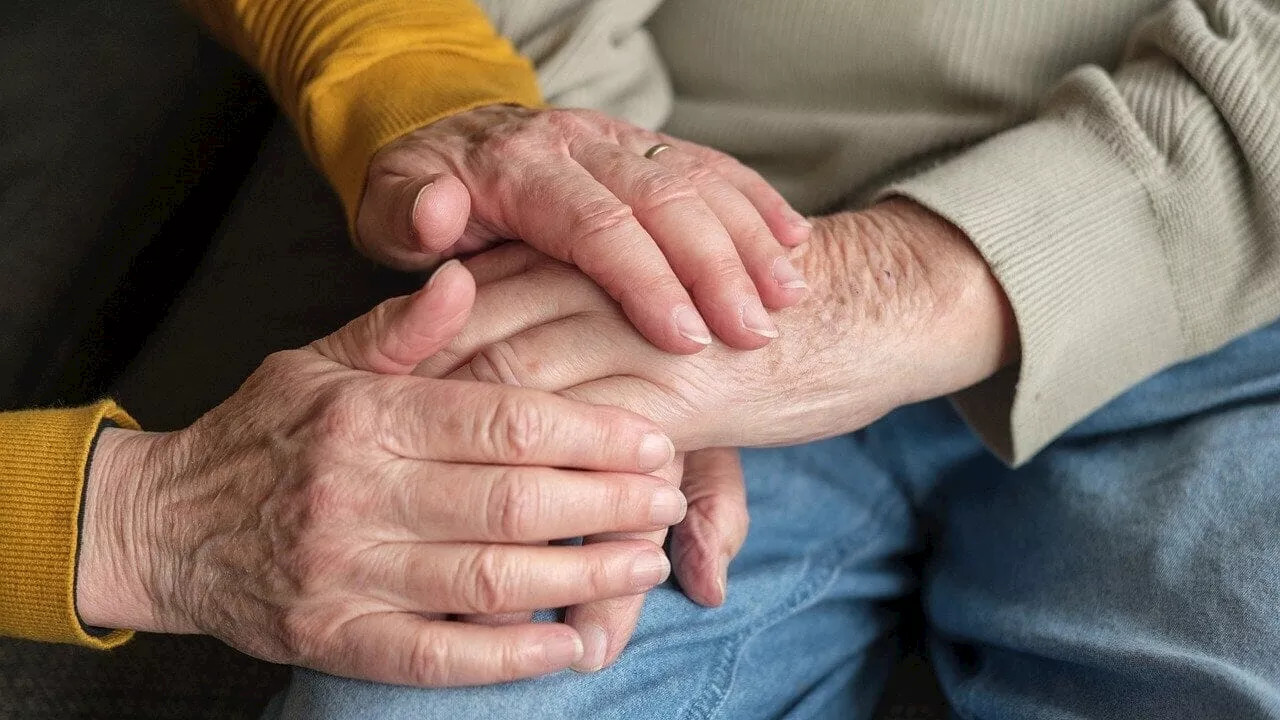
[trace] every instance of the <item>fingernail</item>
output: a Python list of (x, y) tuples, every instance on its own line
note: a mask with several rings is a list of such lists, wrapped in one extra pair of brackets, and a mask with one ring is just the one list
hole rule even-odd
[(757, 298), (748, 301), (742, 306), (741, 315), (742, 324), (749, 331), (770, 339), (779, 337), (779, 331)]
[(674, 316), (677, 329), (680, 335), (694, 342), (704, 345), (709, 345), (712, 341), (709, 329), (695, 310), (688, 306), (682, 306), (676, 310)]
[(719, 600), (719, 604), (723, 604), (727, 599), (727, 563), (721, 562), (719, 566), (719, 573), (716, 582)]
[(584, 649), (580, 659), (570, 667), (574, 670), (583, 673), (590, 673), (598, 671), (603, 667), (608, 647), (608, 639), (603, 629), (595, 625), (587, 625), (579, 629)]
[(422, 200), (431, 187), (434, 185), (434, 181), (429, 182), (421, 188), (416, 195), (413, 205), (412, 205), (410, 218), (411, 226), (413, 226), (417, 215), (417, 210)]
[(687, 511), (687, 503), (683, 493), (674, 488), (663, 488), (653, 495), (651, 510), (651, 521), (654, 525), (667, 527), (679, 523), (684, 517)]
[(638, 591), (645, 591), (665, 581), (670, 573), (670, 564), (663, 551), (656, 549), (656, 550), (644, 553), (634, 561), (631, 571), (631, 577), (634, 588)]
[(657, 433), (648, 433), (643, 437), (638, 454), (638, 463), (642, 471), (647, 472), (655, 471), (664, 467), (674, 460), (675, 450), (672, 441), (664, 435)]
[(802, 275), (794, 266), (788, 258), (784, 257), (778, 257), (774, 262), (772, 268), (772, 277), (780, 286), (786, 289), (802, 289), (807, 287), (807, 283)]
[(438, 267), (430, 276), (426, 285), (427, 289), (431, 287), (439, 276), (449, 267), (462, 264), (456, 259), (451, 259)]
[(548, 640), (543, 647), (546, 662), (548, 667), (562, 668), (568, 666), (574, 666), (581, 661), (585, 654), (584, 647), (584, 642), (577, 633), (558, 635)]
[(807, 230), (812, 230), (813, 226), (812, 222), (793, 209), (788, 208), (786, 213), (788, 221), (793, 226)]

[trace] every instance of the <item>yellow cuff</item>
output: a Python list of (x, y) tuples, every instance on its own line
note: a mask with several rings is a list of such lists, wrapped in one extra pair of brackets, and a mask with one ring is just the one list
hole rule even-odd
[(0, 413), (0, 634), (47, 642), (70, 643), (104, 650), (125, 643), (133, 633), (117, 629), (102, 635), (90, 635), (79, 621), (75, 605), (75, 581), (82, 496), (91, 448), (104, 419), (125, 428), (138, 429), (137, 423), (112, 401), (107, 400), (82, 408)]

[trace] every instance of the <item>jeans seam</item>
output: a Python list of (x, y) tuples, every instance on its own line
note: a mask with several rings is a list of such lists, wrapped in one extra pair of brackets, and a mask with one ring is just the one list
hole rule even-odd
[[(822, 552), (806, 555), (801, 581), (793, 591), (782, 603), (759, 613), (760, 617), (789, 614), (809, 603), (834, 582), (845, 569), (845, 562), (816, 563), (816, 559), (837, 559), (848, 556), (848, 548), (862, 541), (864, 535), (851, 530), (830, 543)], [(703, 692), (695, 697), (677, 716), (681, 720), (714, 720), (721, 710), (736, 672), (739, 657), (746, 643), (777, 622), (775, 621), (748, 628), (726, 640)], [(881, 511), (895, 499), (902, 503), (905, 498), (896, 496), (881, 500), (858, 519), (857, 529), (863, 530), (862, 524), (871, 524), (873, 533), (889, 529), (890, 523), (882, 518)], [(826, 575), (811, 572), (815, 565), (830, 568)], [(914, 515), (910, 511), (901, 513), (904, 522), (914, 522)]]

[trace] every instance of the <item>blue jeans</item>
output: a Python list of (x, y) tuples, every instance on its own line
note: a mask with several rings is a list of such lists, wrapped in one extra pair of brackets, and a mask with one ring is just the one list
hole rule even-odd
[[(727, 718), (869, 718), (894, 659), (896, 614), (890, 603), (918, 588), (923, 598), (932, 662), (955, 714), (967, 718), (1280, 718), (1280, 323), (1203, 358), (1172, 368), (1110, 403), (1019, 469), (1009, 469), (987, 453), (945, 400), (904, 408), (858, 433), (804, 446), (744, 452), (752, 522), (749, 538), (730, 570), (729, 601), (717, 610), (699, 609), (671, 585), (652, 591), (633, 641), (615, 666), (594, 675), (565, 674), (479, 689), (419, 690), (340, 679), (302, 670), (270, 712), (286, 718)], [(922, 569), (907, 558), (923, 553)]]

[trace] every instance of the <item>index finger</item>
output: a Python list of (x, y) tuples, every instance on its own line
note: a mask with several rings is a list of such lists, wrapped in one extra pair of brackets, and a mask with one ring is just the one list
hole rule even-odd
[(417, 379), (416, 383), (388, 397), (374, 399), (382, 426), (375, 430), (386, 450), (409, 459), (504, 465), (532, 465), (590, 470), (649, 473), (670, 463), (675, 453), (672, 443), (656, 424), (638, 415), (613, 407), (585, 404), (542, 391), (473, 382)]

